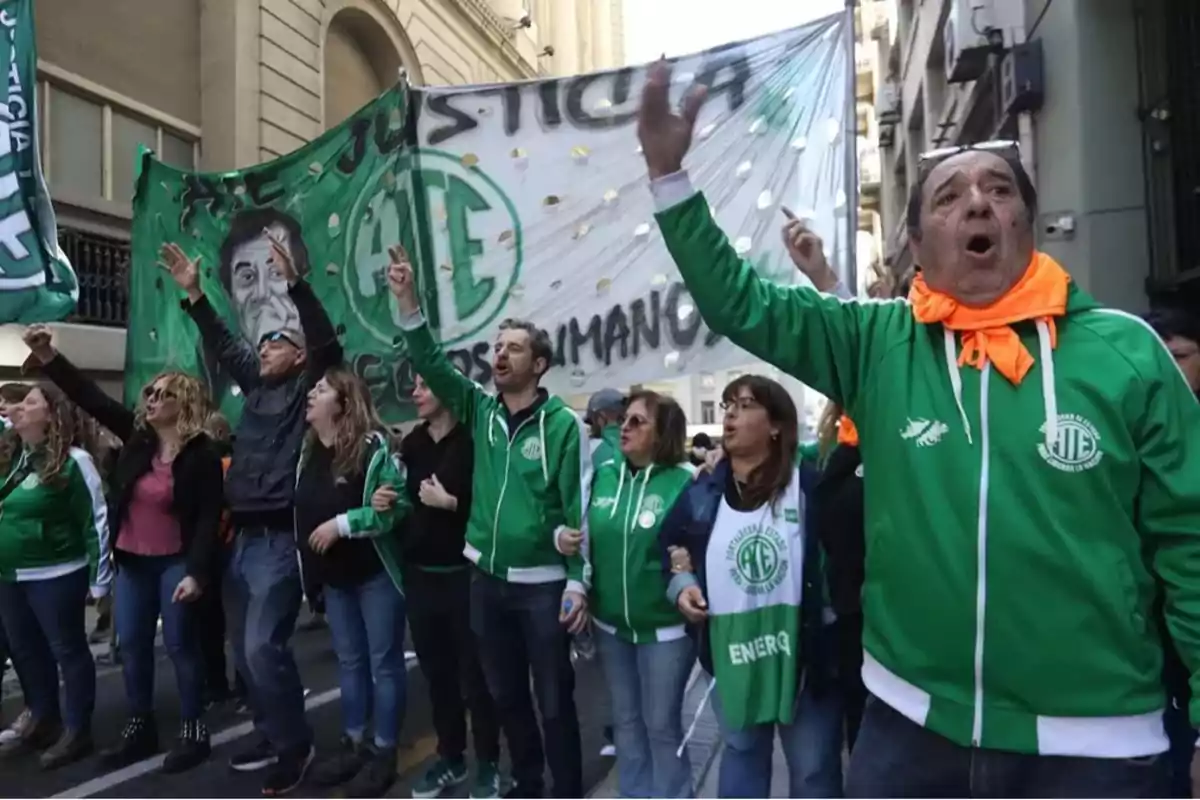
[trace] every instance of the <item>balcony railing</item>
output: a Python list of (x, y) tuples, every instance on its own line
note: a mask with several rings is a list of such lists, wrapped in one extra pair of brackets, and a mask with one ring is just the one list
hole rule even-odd
[(74, 269), (80, 284), (80, 294), (77, 309), (69, 321), (109, 327), (126, 327), (128, 320), (129, 309), (128, 294), (128, 271), (130, 259), (130, 244), (125, 241), (68, 228), (59, 228), (60, 244)]

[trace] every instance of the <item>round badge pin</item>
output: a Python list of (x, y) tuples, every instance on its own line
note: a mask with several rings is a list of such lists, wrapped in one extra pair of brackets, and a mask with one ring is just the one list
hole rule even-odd
[(656, 520), (655, 514), (649, 510), (641, 512), (638, 518), (639, 525), (644, 528), (649, 528), (653, 526)]

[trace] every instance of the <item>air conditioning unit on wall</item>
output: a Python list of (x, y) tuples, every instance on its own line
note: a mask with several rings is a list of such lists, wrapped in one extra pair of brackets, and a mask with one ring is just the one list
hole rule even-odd
[(942, 33), (945, 56), (946, 81), (953, 83), (974, 81), (981, 77), (987, 69), (990, 55), (1002, 53), (1014, 44), (1014, 34), (1023, 24), (1023, 3), (1018, 0), (950, 0), (950, 7)]

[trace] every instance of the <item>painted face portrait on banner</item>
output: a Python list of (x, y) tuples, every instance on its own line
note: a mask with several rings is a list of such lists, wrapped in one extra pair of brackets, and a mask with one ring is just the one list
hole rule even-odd
[(298, 274), (304, 276), (309, 271), (308, 256), (297, 221), (282, 212), (269, 208), (249, 211), (237, 215), (231, 223), (229, 233), (221, 248), (220, 279), (226, 292), (240, 332), (247, 342), (256, 347), (265, 334), (284, 329), (299, 329), (299, 318), (294, 304), (289, 296), (287, 282), (278, 268), (270, 263), (272, 250), (269, 236), (281, 241), (295, 263)]

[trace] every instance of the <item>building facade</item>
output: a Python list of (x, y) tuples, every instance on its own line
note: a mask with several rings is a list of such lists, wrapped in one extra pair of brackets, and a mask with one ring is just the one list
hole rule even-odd
[(882, 215), (888, 264), (899, 273), (911, 267), (904, 216), (907, 193), (915, 180), (921, 151), (990, 139), (1016, 139), (1039, 194), (1038, 246), (1065, 265), (1077, 282), (1104, 303), (1138, 313), (1154, 302), (1195, 302), (1200, 263), (1200, 80), (1194, 65), (1200, 53), (1200, 5), (1192, 0), (898, 0), (896, 36), (879, 41), (888, 72), (876, 106), (882, 133)]
[[(37, 0), (35, 8), (39, 54), (39, 104), (43, 162), (58, 215), (60, 238), (82, 282), (77, 319), (57, 327), (60, 347), (117, 394), (123, 367), (132, 186), (138, 145), (150, 145), (165, 162), (184, 168), (220, 171), (249, 166), (290, 152), (341, 121), (396, 82), (402, 72), (415, 85), (484, 83), (590, 71), (624, 64), (622, 0), (119, 0)], [(13, 379), (26, 354), (15, 325), (0, 330), (0, 378)]]

